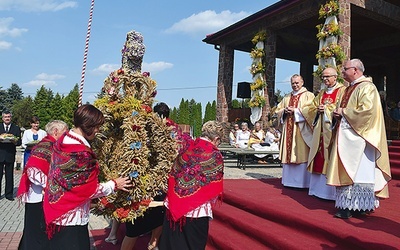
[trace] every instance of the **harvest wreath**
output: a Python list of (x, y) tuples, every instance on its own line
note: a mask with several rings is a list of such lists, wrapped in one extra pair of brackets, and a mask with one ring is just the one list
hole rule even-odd
[(129, 176), (134, 186), (129, 192), (118, 191), (114, 194), (96, 200), (92, 213), (114, 218), (121, 222), (132, 221), (141, 216), (149, 207), (153, 198), (161, 192), (166, 191), (168, 174), (177, 154), (178, 145), (175, 126), (168, 120), (160, 117), (151, 110), (156, 94), (156, 82), (150, 78), (150, 74), (146, 72), (141, 73), (141, 65), (144, 52), (143, 38), (140, 33), (132, 31), (127, 34), (127, 39), (122, 52), (122, 67), (114, 71), (105, 79), (101, 97), (95, 101), (94, 105), (102, 111), (106, 120), (92, 147), (97, 154), (100, 167), (100, 181), (106, 181), (114, 179), (120, 176)]

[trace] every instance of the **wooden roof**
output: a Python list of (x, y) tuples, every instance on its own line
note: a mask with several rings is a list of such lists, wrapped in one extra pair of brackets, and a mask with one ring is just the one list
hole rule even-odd
[[(317, 30), (315, 26), (324, 22), (318, 19), (318, 11), (321, 5), (325, 4), (327, 0), (282, 0), (236, 23), (213, 34), (208, 35), (203, 41), (209, 44), (218, 45), (224, 44), (231, 47), (236, 50), (250, 52), (254, 45), (250, 42), (254, 35), (260, 30), (272, 30), (277, 34), (276, 53), (277, 58), (300, 62), (305, 61), (313, 63), (317, 66), (317, 61), (315, 55), (318, 50), (318, 41), (316, 37)], [(374, 67), (382, 67), (388, 63), (399, 62), (400, 54), (400, 0), (365, 0), (365, 8), (353, 5), (351, 8), (351, 58), (360, 58), (369, 68)], [(384, 6), (389, 7), (392, 13), (381, 13)]]

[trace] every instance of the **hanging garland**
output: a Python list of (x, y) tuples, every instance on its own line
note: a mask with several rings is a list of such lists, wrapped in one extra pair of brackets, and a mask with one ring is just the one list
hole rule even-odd
[[(341, 65), (342, 65), (346, 57), (342, 47), (338, 43), (338, 39), (343, 33), (340, 29), (337, 21), (337, 17), (340, 13), (339, 4), (337, 0), (332, 0), (321, 6), (319, 12), (319, 19), (325, 18), (324, 24), (320, 24), (316, 26), (318, 32), (316, 36), (319, 41), (319, 50), (316, 55), (319, 65), (317, 69), (313, 74), (320, 79), (322, 74), (323, 70), (328, 67), (336, 68), (338, 73)], [(343, 79), (338, 75), (338, 81), (343, 83)]]
[(266, 100), (264, 94), (264, 90), (266, 86), (265, 74), (266, 68), (264, 59), (265, 55), (264, 44), (266, 40), (266, 31), (260, 31), (253, 37), (252, 42), (255, 46), (251, 51), (250, 56), (253, 60), (250, 68), (250, 72), (252, 75), (253, 82), (250, 85), (251, 92), (251, 96), (250, 100), (248, 104), (251, 109), (251, 113), (250, 120), (253, 124), (261, 118), (262, 111), (262, 107), (266, 105)]
[(147, 210), (152, 199), (162, 191), (166, 191), (168, 174), (178, 151), (178, 145), (176, 134), (177, 129), (169, 120), (160, 118), (152, 109), (154, 98), (157, 94), (155, 81), (151, 79), (148, 72), (141, 73), (141, 66), (145, 48), (143, 44), (143, 38), (140, 33), (132, 31), (127, 34), (127, 40), (122, 51), (122, 67), (112, 72), (104, 81), (101, 97), (93, 103), (104, 113), (106, 121), (97, 137), (93, 147), (97, 155), (100, 166), (100, 181), (107, 181), (122, 176), (129, 176), (134, 186), (129, 192), (118, 191), (114, 194), (97, 200), (96, 205), (92, 210), (93, 214), (102, 215), (116, 219), (121, 222), (131, 221), (141, 216)]

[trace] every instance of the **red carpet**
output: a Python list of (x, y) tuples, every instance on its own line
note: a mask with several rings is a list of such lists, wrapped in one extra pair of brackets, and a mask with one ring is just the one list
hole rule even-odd
[(214, 219), (210, 225), (210, 234), (207, 249), (309, 249), (400, 249), (400, 217), (399, 213), (400, 195), (400, 141), (391, 141), (389, 148), (389, 154), (392, 176), (393, 180), (389, 183), (390, 199), (380, 200), (380, 207), (374, 212), (365, 216), (359, 216), (344, 220), (334, 217), (335, 210), (333, 201), (326, 201), (308, 195), (308, 190), (285, 188), (281, 185), (281, 179), (245, 180), (225, 180), (224, 197), (224, 202), (221, 207), (214, 210)]
[(400, 141), (398, 140), (393, 140), (389, 146), (389, 155), (391, 170), (393, 180), (394, 179), (400, 180)]
[(338, 219), (333, 216), (336, 211), (333, 201), (326, 201), (308, 195), (308, 191), (283, 187), (280, 179), (242, 180), (225, 180), (224, 203), (218, 208), (214, 210), (214, 219), (210, 224), (210, 235), (207, 249), (339, 249), (400, 249), (400, 218), (399, 213), (400, 187), (400, 181), (390, 181), (390, 199), (381, 200), (379, 208), (372, 214), (365, 216), (354, 217), (347, 220)]

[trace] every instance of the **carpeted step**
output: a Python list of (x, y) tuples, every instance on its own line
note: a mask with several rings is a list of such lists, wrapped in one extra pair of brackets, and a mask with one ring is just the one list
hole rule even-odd
[(396, 179), (399, 180), (400, 178), (400, 141), (398, 140), (396, 140), (391, 142), (389, 148), (388, 146), (389, 152), (390, 167), (391, 169), (392, 179)]
[(389, 159), (395, 159), (400, 160), (400, 148), (399, 151), (389, 151)]
[(393, 140), (390, 142), (390, 146), (400, 146), (400, 140)]
[[(224, 246), (219, 249), (229, 249), (235, 247), (231, 249), (261, 249), (248, 246), (248, 242), (254, 242), (255, 241), (264, 246), (264, 248), (279, 249), (295, 249), (299, 244), (291, 240), (295, 237), (298, 241), (303, 242), (302, 246), (305, 249), (310, 249), (315, 246), (322, 243), (332, 248), (337, 246), (337, 244), (329, 241), (327, 236), (326, 238), (320, 237), (318, 233), (309, 234), (309, 231), (305, 230), (300, 230), (292, 225), (286, 225), (268, 220), (225, 203), (220, 209), (214, 210), (214, 216), (215, 220), (224, 225), (224, 230), (235, 231), (235, 234), (240, 233), (242, 237), (234, 237), (241, 239), (239, 243), (230, 238), (224, 240)], [(243, 247), (239, 246), (244, 243)]]
[[(242, 233), (242, 240), (246, 241), (249, 234), (254, 238), (260, 234), (260, 228), (270, 228), (265, 225), (274, 225), (271, 230), (264, 230), (271, 234), (277, 229), (278, 233), (274, 237), (268, 236), (268, 240), (277, 238), (276, 244), (286, 243), (286, 235), (293, 235), (292, 230), (298, 230), (294, 237), (290, 238), (291, 244), (297, 242), (297, 247), (286, 247), (277, 245), (273, 248), (288, 249), (306, 249), (303, 245), (308, 239), (304, 235), (309, 233), (310, 240), (319, 239), (320, 243), (308, 249), (314, 249), (326, 245), (329, 250), (334, 242), (336, 249), (364, 249), (368, 248), (385, 249), (390, 245), (400, 247), (398, 240), (400, 234), (392, 222), (398, 221), (398, 210), (397, 201), (400, 197), (399, 192), (400, 183), (396, 181), (390, 182), (390, 199), (381, 201), (381, 207), (371, 215), (342, 220), (332, 217), (335, 212), (334, 202), (322, 200), (308, 195), (307, 190), (302, 190), (282, 187), (279, 179), (266, 179), (262, 180), (226, 180), (224, 186), (224, 203), (215, 215), (216, 219), (226, 227), (228, 222), (236, 226), (230, 226), (236, 229), (236, 235), (238, 228), (242, 231), (245, 226), (253, 230), (252, 234)], [(263, 227), (248, 225), (246, 221), (250, 221), (257, 226), (259, 222), (266, 223)], [(233, 231), (225, 229), (225, 238)], [(283, 233), (279, 230), (287, 228), (289, 233)], [(381, 244), (383, 238), (386, 243), (391, 242), (388, 246)], [(256, 221), (247, 218), (248, 214), (253, 215), (249, 218), (257, 218)], [(284, 236), (282, 242), (278, 239)], [(234, 248), (238, 249), (252, 249), (250, 248)], [(230, 206), (236, 207), (235, 211)]]
[(268, 249), (267, 246), (254, 239), (250, 235), (250, 237), (236, 230), (234, 230), (224, 222), (217, 219), (213, 219), (210, 224), (210, 228), (206, 250), (217, 249), (231, 250), (238, 249)]

